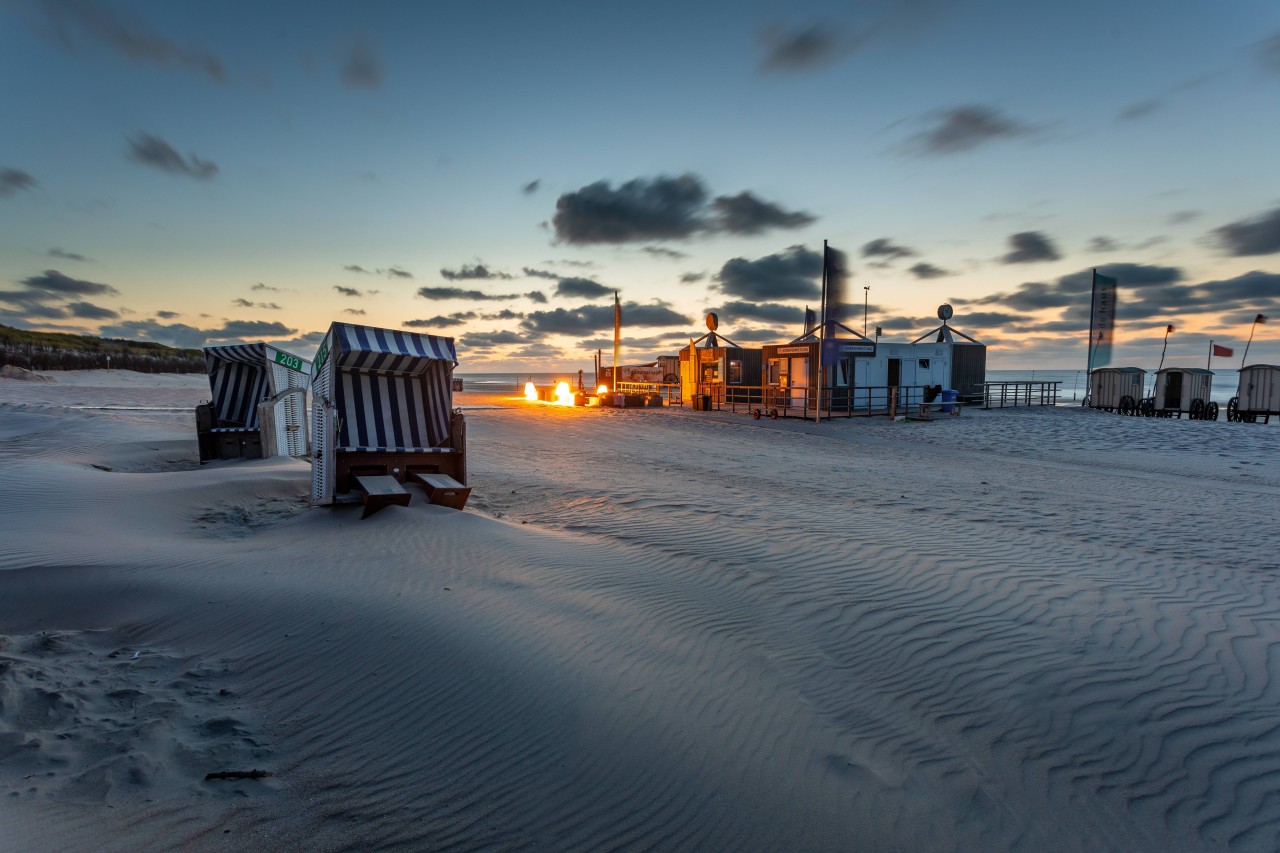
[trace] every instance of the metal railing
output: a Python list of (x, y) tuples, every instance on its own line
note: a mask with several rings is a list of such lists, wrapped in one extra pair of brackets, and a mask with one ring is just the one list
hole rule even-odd
[(1059, 387), (1062, 383), (1058, 381), (1004, 381), (983, 383), (983, 409), (1019, 406), (1056, 406), (1058, 401)]
[[(843, 418), (918, 414), (920, 405), (925, 401), (926, 386), (864, 386), (849, 388), (822, 388), (821, 393), (821, 412), (819, 416), (818, 389), (797, 387), (726, 385), (722, 383), (696, 383), (695, 395), (703, 397), (711, 410), (739, 412), (766, 417), (805, 418)], [(931, 401), (935, 407), (948, 405), (938, 398)]]
[(635, 382), (624, 382), (618, 382), (615, 391), (620, 394), (627, 395), (641, 395), (648, 396), (658, 393), (663, 399), (665, 405), (683, 405), (680, 384)]

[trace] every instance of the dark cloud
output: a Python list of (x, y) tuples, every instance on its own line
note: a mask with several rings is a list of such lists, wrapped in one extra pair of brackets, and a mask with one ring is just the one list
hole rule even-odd
[(1173, 225), (1184, 224), (1196, 220), (1202, 216), (1202, 212), (1193, 210), (1185, 210), (1181, 211), (1177, 211), (1169, 215), (1168, 222)]
[(358, 298), (364, 295), (360, 290), (344, 286), (334, 285), (333, 289), (341, 295), (345, 296)]
[(592, 280), (583, 278), (566, 278), (559, 281), (554, 290), (554, 295), (558, 297), (564, 297), (593, 299), (612, 295), (613, 290)]
[(339, 60), (343, 82), (349, 87), (375, 89), (380, 86), (382, 78), (381, 63), (376, 47), (366, 37), (359, 37), (350, 43), (344, 46), (340, 52)]
[(704, 227), (702, 217), (708, 194), (697, 176), (686, 174), (676, 178), (634, 179), (614, 189), (605, 180), (593, 183), (575, 192), (561, 195), (557, 202), (553, 223), (557, 239), (573, 244), (618, 243), (654, 239), (681, 239), (689, 237)]
[(687, 254), (667, 248), (651, 246), (644, 246), (642, 251), (655, 257), (676, 260), (687, 258)]
[(580, 245), (637, 242), (647, 240), (686, 239), (701, 233), (757, 234), (771, 228), (796, 228), (813, 222), (814, 218), (807, 213), (786, 211), (777, 205), (757, 199), (750, 191), (709, 200), (709, 194), (698, 176), (687, 174), (675, 178), (634, 179), (614, 189), (607, 181), (600, 181), (559, 197), (553, 223), (557, 240)]
[[(199, 348), (211, 342), (227, 343), (239, 341), (251, 341), (270, 340), (279, 342), (296, 334), (296, 330), (291, 329), (278, 322), (242, 321), (228, 321), (220, 328), (202, 329), (183, 324), (165, 324), (152, 320), (131, 320), (100, 328), (99, 334), (104, 337), (152, 341), (170, 346), (185, 348)], [(302, 336), (314, 343), (319, 339), (315, 334)]]
[(745, 235), (756, 235), (772, 228), (799, 228), (815, 222), (815, 217), (803, 212), (782, 210), (778, 205), (760, 200), (747, 190), (734, 196), (719, 196), (711, 204), (718, 221), (715, 228), (734, 234)]
[(504, 280), (514, 278), (511, 275), (490, 270), (484, 264), (477, 264), (470, 266), (463, 266), (456, 270), (444, 268), (440, 270), (441, 276), (447, 280)]
[(155, 311), (156, 316), (161, 319), (172, 319), (181, 315), (177, 312), (165, 310)]
[(1235, 222), (1217, 228), (1213, 233), (1218, 243), (1227, 254), (1234, 256), (1246, 256), (1272, 254), (1280, 251), (1280, 207), (1254, 218)]
[(946, 155), (968, 151), (995, 140), (1021, 137), (1030, 134), (1034, 131), (1032, 127), (1002, 116), (996, 111), (982, 106), (969, 105), (936, 111), (933, 115), (935, 126), (919, 133), (908, 142), (906, 147), (909, 152), (927, 155)]
[(1089, 242), (1088, 247), (1088, 251), (1097, 253), (1117, 251), (1121, 248), (1120, 244), (1110, 237), (1104, 236), (1094, 236)]
[(1256, 46), (1258, 56), (1264, 68), (1273, 73), (1280, 74), (1280, 32), (1279, 32), (1260, 42)]
[(241, 298), (233, 299), (233, 304), (239, 307), (248, 308), (255, 308), (271, 310), (282, 310), (278, 304), (269, 302), (263, 303), (255, 303), (249, 300)]
[[(560, 308), (548, 311), (529, 312), (521, 322), (521, 328), (530, 333), (545, 334), (585, 335), (613, 326), (613, 305), (591, 306), (587, 305), (574, 309)], [(691, 320), (663, 304), (643, 305), (635, 303), (624, 303), (622, 307), (624, 322), (630, 327), (655, 327), (688, 326)]]
[(537, 304), (546, 304), (548, 300), (545, 294), (540, 291), (532, 291), (524, 294), (524, 297)]
[(254, 303), (248, 300), (242, 298), (238, 298), (233, 300), (233, 304), (239, 307), (253, 307)]
[(497, 312), (481, 315), (481, 319), (489, 321), (502, 321), (522, 319), (525, 315), (522, 313), (514, 311), (510, 309), (503, 309)]
[(79, 262), (90, 262), (91, 259), (78, 253), (70, 252), (56, 247), (48, 250), (47, 254), (52, 257)]
[(20, 190), (29, 190), (39, 185), (36, 179), (25, 171), (10, 168), (0, 169), (0, 197), (9, 196)]
[(405, 324), (412, 328), (447, 328), (461, 325), (470, 320), (476, 319), (478, 315), (474, 312), (457, 312), (450, 315), (439, 315), (430, 319), (409, 321)]
[(521, 272), (527, 277), (533, 277), (551, 280), (559, 280), (562, 276), (553, 272), (524, 267)]
[(79, 295), (119, 295), (119, 291), (111, 285), (75, 279), (67, 276), (56, 270), (46, 270), (43, 274), (26, 278), (21, 283), (32, 291), (49, 294), (53, 297)]
[(390, 278), (413, 279), (415, 275), (398, 267), (392, 267), (390, 268), (377, 270), (377, 274), (383, 274)]
[(803, 246), (793, 246), (783, 252), (763, 257), (753, 261), (742, 258), (735, 258), (725, 263), (716, 277), (720, 290), (727, 295), (747, 300), (792, 299), (818, 299), (821, 294), (819, 282), (822, 272), (822, 257), (820, 253), (809, 250)]
[(251, 291), (283, 292), (284, 292), (284, 289), (277, 287), (265, 285), (264, 283), (259, 282), (250, 287)]
[(372, 274), (370, 270), (365, 269), (358, 265), (345, 265), (343, 269), (347, 271), (364, 274)]
[(1130, 105), (1120, 112), (1119, 119), (1127, 121), (1142, 118), (1157, 111), (1164, 105), (1160, 99), (1152, 98)]
[(433, 300), (464, 299), (474, 301), (503, 301), (518, 298), (518, 294), (488, 294), (475, 290), (466, 290), (454, 287), (423, 287), (418, 289), (417, 294), (421, 298)]
[(828, 66), (854, 51), (864, 39), (859, 36), (847, 36), (839, 26), (829, 22), (822, 22), (795, 29), (788, 29), (778, 26), (769, 27), (760, 36), (759, 45), (763, 53), (760, 69), (770, 72), (800, 72)]
[(345, 308), (342, 313), (358, 316), (362, 316), (366, 315), (366, 311), (364, 309), (354, 308)]
[(1005, 264), (1026, 263), (1057, 260), (1061, 257), (1049, 238), (1041, 232), (1033, 231), (1017, 233), (1009, 236), (1008, 241), (1011, 251), (1001, 258), (1001, 262)]
[(915, 252), (907, 247), (894, 244), (889, 238), (878, 238), (863, 245), (861, 251), (863, 257), (882, 257), (888, 259), (895, 259), (914, 256)]
[[(723, 327), (742, 320), (757, 320), (776, 323), (783, 323), (800, 325), (805, 317), (803, 309), (793, 305), (769, 302), (730, 301), (713, 310), (717, 314)], [(734, 332), (735, 340), (738, 333)]]
[(690, 284), (702, 281), (707, 278), (707, 274), (699, 272), (699, 273), (690, 272), (680, 276), (679, 282), (683, 284)]
[(20, 6), (19, 12), (36, 32), (70, 53), (79, 54), (96, 46), (105, 47), (130, 61), (180, 67), (222, 82), (227, 76), (222, 62), (213, 54), (202, 48), (182, 47), (171, 39), (151, 29), (137, 15), (112, 9), (91, 0), (40, 0)]
[(932, 279), (952, 275), (949, 271), (926, 262), (919, 262), (909, 268), (909, 271), (919, 279)]
[(527, 183), (521, 188), (521, 192), (526, 195), (532, 195), (539, 190), (541, 182), (538, 178)]
[(163, 140), (150, 134), (144, 133), (129, 139), (130, 150), (129, 157), (136, 162), (175, 174), (181, 174), (202, 180), (210, 180), (218, 174), (219, 169), (216, 164), (193, 155), (189, 161)]
[(465, 334), (459, 339), (459, 343), (469, 349), (477, 349), (484, 350), (499, 346), (526, 344), (528, 342), (524, 336), (511, 331), (494, 331), (492, 332), (474, 332)]
[[(1013, 311), (1026, 312), (1075, 307), (1085, 311), (1087, 316), (1093, 281), (1093, 268), (1062, 276), (1052, 282), (1028, 282), (1021, 285), (1013, 293), (999, 293), (973, 300), (953, 299), (955, 305), (997, 305)], [(1096, 267), (1099, 274), (1115, 278), (1124, 292), (1118, 301), (1122, 306), (1133, 302), (1132, 296), (1136, 291), (1172, 292), (1184, 276), (1179, 268), (1126, 263), (1116, 263)]]
[(277, 338), (295, 334), (296, 330), (290, 328), (279, 322), (251, 321), (228, 321), (222, 328), (214, 331), (216, 337), (222, 339), (258, 340)]
[(69, 302), (65, 307), (69, 315), (80, 319), (95, 320), (111, 320), (118, 319), (120, 315), (117, 311), (97, 306), (87, 302)]

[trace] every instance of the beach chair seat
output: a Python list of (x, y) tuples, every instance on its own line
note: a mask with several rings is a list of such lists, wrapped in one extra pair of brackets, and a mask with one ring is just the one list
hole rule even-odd
[(406, 506), (410, 503), (411, 495), (394, 476), (386, 475), (365, 475), (355, 477), (355, 486), (363, 495), (364, 510), (361, 518), (363, 519), (383, 508), (392, 505)]
[(463, 510), (471, 492), (471, 488), (444, 474), (414, 472), (410, 474), (410, 479), (422, 486), (426, 492), (431, 503), (459, 510)]

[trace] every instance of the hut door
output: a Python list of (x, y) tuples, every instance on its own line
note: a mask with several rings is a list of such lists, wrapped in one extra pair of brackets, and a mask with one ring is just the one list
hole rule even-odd
[(887, 385), (892, 388), (899, 386), (901, 379), (901, 358), (890, 358), (887, 362)]
[(1182, 384), (1183, 374), (1179, 372), (1171, 372), (1166, 375), (1166, 382), (1164, 398), (1164, 408), (1182, 408), (1181, 402), (1182, 398)]
[(810, 383), (809, 358), (796, 358), (791, 360), (791, 405), (803, 408), (806, 402)]

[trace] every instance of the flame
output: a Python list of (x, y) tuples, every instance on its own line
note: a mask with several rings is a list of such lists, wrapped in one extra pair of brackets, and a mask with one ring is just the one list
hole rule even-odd
[(524, 396), (527, 401), (538, 401), (538, 396), (537, 391), (532, 381), (529, 381), (524, 387)]
[(558, 383), (555, 389), (556, 404), (574, 406), (574, 396), (570, 389), (568, 382), (563, 381)]
[(603, 396), (607, 394), (609, 390), (607, 386), (602, 384), (598, 387), (596, 392), (597, 396)]

